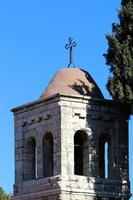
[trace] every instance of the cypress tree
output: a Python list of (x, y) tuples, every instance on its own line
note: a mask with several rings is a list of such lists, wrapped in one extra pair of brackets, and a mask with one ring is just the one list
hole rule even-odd
[(110, 69), (110, 75), (106, 86), (110, 94), (114, 100), (119, 100), (127, 103), (131, 106), (132, 114), (133, 112), (133, 0), (122, 0), (121, 4), (121, 8), (118, 12), (119, 23), (113, 23), (112, 26), (112, 34), (110, 34), (106, 35), (106, 36), (108, 43), (108, 49), (106, 54), (104, 54), (104, 55), (106, 59), (106, 64), (109, 65)]

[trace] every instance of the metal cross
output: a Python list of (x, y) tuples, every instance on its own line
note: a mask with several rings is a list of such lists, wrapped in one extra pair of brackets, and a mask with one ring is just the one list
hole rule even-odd
[(66, 47), (64, 48), (69, 49), (70, 49), (70, 63), (68, 65), (68, 69), (72, 64), (74, 66), (72, 59), (72, 50), (74, 46), (75, 48), (77, 44), (76, 43), (73, 39), (72, 37), (69, 37), (68, 41), (70, 42), (64, 46)]

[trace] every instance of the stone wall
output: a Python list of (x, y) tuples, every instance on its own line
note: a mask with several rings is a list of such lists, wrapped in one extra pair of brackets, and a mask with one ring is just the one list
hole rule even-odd
[[(14, 196), (14, 200), (25, 200), (29, 199), (44, 200), (72, 200), (101, 200), (101, 196), (105, 200), (121, 199), (128, 200), (130, 195), (130, 187), (128, 171), (128, 114), (127, 109), (125, 106), (117, 104), (112, 101), (93, 99), (84, 96), (56, 95), (47, 99), (38, 101), (13, 109), (15, 120), (15, 175)], [(51, 133), (53, 136), (53, 177), (44, 177), (43, 168), (43, 139), (46, 133)], [(84, 146), (85, 150), (83, 153), (83, 175), (81, 176), (75, 174), (75, 154), (74, 135), (78, 132), (86, 134)], [(27, 156), (26, 146), (29, 138), (34, 138), (36, 142), (36, 177), (32, 180), (26, 180), (27, 172), (26, 162)], [(110, 137), (109, 145), (110, 145), (108, 174), (108, 178), (102, 177), (99, 172), (99, 163), (103, 156), (99, 154), (100, 145), (99, 140), (102, 135), (104, 139), (105, 135)]]
[(62, 97), (60, 101), (61, 111), (61, 147), (62, 165), (62, 174), (68, 174), (72, 175), (74, 172), (74, 134), (80, 130), (85, 131), (88, 137), (88, 155), (86, 155), (88, 158), (88, 163), (89, 163), (87, 171), (88, 171), (88, 176), (95, 177), (99, 177), (99, 172), (98, 166), (99, 158), (99, 139), (102, 134), (106, 134), (110, 136), (111, 140), (111, 150), (110, 154), (111, 159), (110, 168), (110, 175), (109, 173), (110, 178), (128, 180), (128, 120), (128, 114), (125, 108), (119, 105), (107, 100), (103, 101), (95, 101), (90, 99), (74, 98), (76, 99), (70, 98)]

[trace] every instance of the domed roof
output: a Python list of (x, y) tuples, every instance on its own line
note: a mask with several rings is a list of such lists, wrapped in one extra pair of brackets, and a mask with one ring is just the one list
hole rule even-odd
[(97, 85), (88, 72), (84, 71), (83, 69), (75, 68), (64, 68), (60, 70), (54, 75), (54, 76), (47, 87), (42, 94), (40, 98), (45, 98), (58, 93), (60, 94), (75, 95), (84, 95), (92, 97), (97, 98), (103, 99), (104, 98), (101, 91)]

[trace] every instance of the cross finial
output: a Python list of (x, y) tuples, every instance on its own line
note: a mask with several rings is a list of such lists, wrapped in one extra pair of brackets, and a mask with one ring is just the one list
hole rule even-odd
[(75, 67), (73, 63), (72, 56), (72, 50), (74, 46), (75, 48), (77, 44), (76, 43), (73, 39), (72, 37), (69, 37), (68, 41), (70, 42), (64, 46), (66, 47), (64, 48), (69, 49), (70, 49), (70, 63), (68, 64), (68, 68), (73, 65)]

